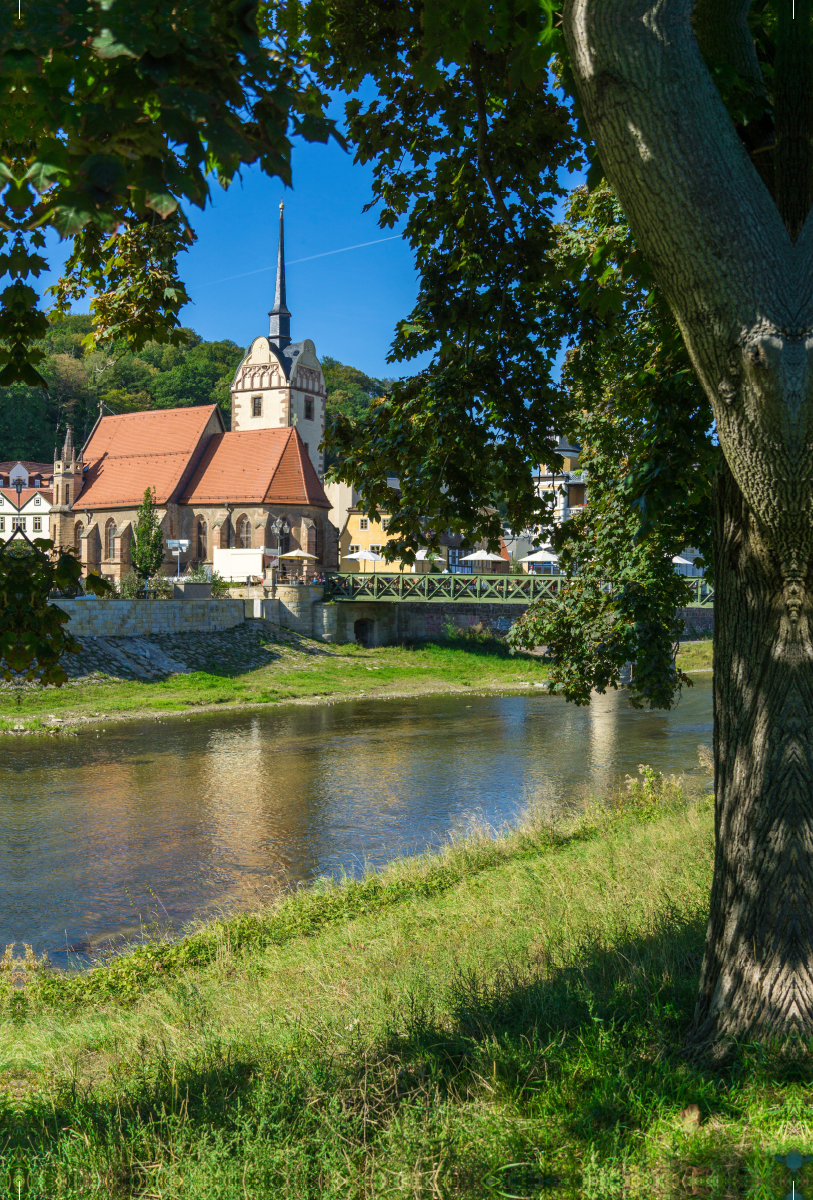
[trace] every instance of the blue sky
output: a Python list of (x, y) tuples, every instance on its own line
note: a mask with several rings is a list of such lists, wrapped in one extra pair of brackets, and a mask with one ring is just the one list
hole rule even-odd
[[(380, 229), (374, 212), (362, 213), (370, 197), (371, 169), (353, 164), (352, 156), (333, 144), (297, 144), (293, 156), (293, 190), (251, 168), (226, 192), (215, 185), (211, 209), (189, 215), (199, 238), (180, 267), (193, 303), (183, 311), (183, 320), (207, 339), (228, 337), (245, 346), (255, 335), (267, 332), (267, 314), (273, 302), (280, 199), (284, 202), (288, 306), (292, 314), (293, 340), (311, 337), (319, 355), (329, 355), (375, 376), (407, 373), (407, 369), (385, 363), (396, 322), (409, 313), (416, 296), (417, 280), (410, 248), (390, 230)], [(378, 243), (340, 253), (328, 253), (367, 242)]]
[[(298, 143), (293, 152), (293, 189), (251, 167), (226, 191), (213, 183), (211, 207), (186, 212), (199, 238), (187, 254), (181, 256), (179, 267), (192, 301), (182, 312), (182, 321), (208, 340), (230, 339), (243, 346), (268, 330), (268, 312), (273, 302), (280, 199), (284, 202), (288, 300), (294, 340), (311, 337), (319, 356), (329, 355), (377, 377), (410, 374), (423, 363), (387, 365), (386, 358), (397, 321), (409, 313), (418, 291), (411, 248), (391, 231), (380, 229), (374, 212), (362, 213), (371, 195), (372, 169), (354, 164), (352, 157), (334, 142), (327, 145)], [(54, 271), (40, 280), (40, 289), (54, 282), (68, 249), (49, 233), (47, 257)], [(380, 243), (337, 254), (327, 253), (368, 242)]]

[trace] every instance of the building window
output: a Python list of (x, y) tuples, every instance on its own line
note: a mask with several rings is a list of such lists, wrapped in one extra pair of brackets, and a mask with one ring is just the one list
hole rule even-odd
[(460, 561), (469, 551), (463, 551), (459, 548), (449, 548), (448, 555), (448, 567), (450, 572), (454, 573), (471, 574), (473, 569), (472, 564)]
[(248, 516), (243, 516), (238, 520), (237, 527), (237, 548), (251, 548), (251, 524)]
[(197, 521), (196, 536), (196, 556), (198, 560), (205, 561), (207, 557), (207, 524), (202, 518)]
[(84, 530), (83, 523), (80, 521), (75, 523), (74, 532), (74, 551), (78, 557), (81, 549), (81, 540)]
[(106, 524), (105, 529), (105, 559), (110, 560), (114, 559), (116, 528), (114, 520), (111, 517)]
[(360, 546), (358, 545), (351, 544), (348, 549), (347, 553), (351, 555), (360, 552)]
[(382, 546), (378, 544), (369, 544), (368, 548), (370, 552), (376, 554), (381, 554)]
[(252, 417), (262, 417), (262, 396), (254, 396), (252, 399)]
[(42, 516), (34, 516), (33, 521), (33, 528), (34, 532), (42, 532)]
[(15, 516), (12, 519), (12, 531), (18, 529), (25, 532), (26, 524), (25, 517)]
[(4, 516), (0, 516), (0, 532), (5, 532), (5, 518)]
[(304, 403), (304, 419), (312, 421), (314, 418), (314, 402), (312, 397), (306, 397)]
[(69, 505), (71, 501), (70, 498), (70, 484), (64, 484), (64, 504)]
[(278, 553), (282, 555), (290, 553), (291, 543), (290, 533), (287, 534), (282, 534), (278, 535)]
[(41, 497), (37, 494), (34, 499), (34, 504), (36, 505), (40, 505), (41, 503)]
[(358, 521), (358, 525), (359, 531), (367, 531), (369, 527), (369, 522), (368, 518), (364, 517), (360, 517)]
[(386, 531), (388, 529), (390, 521), (390, 517), (382, 517), (380, 522), (382, 531)]

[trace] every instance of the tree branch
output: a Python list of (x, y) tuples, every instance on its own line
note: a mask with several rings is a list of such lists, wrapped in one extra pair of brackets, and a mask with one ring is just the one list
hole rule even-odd
[(755, 94), (765, 95), (766, 89), (753, 40), (748, 28), (747, 17), (753, 0), (697, 0), (691, 19), (701, 51), (710, 61), (732, 67), (751, 88)]
[(479, 56), (476, 48), (473, 44), (470, 49), (472, 81), (477, 104), (478, 126), (477, 152), (480, 169), (492, 195), (499, 216), (510, 233), (516, 237), (516, 228), (495, 180), (490, 159), (488, 144), (488, 122), (486, 100), (479, 63)]
[(795, 17), (790, 6), (782, 5), (779, 12), (775, 69), (776, 181), (776, 202), (791, 238), (797, 241), (813, 205), (813, 42), (811, 36), (811, 0), (795, 0)]
[[(792, 244), (769, 192), (762, 186), (702, 59), (690, 19), (695, 0), (565, 0), (564, 27), (580, 97), (602, 161), (637, 238), (682, 327), (698, 370), (704, 375), (687, 328), (706, 322), (710, 334), (735, 339), (744, 325), (750, 326), (763, 307), (766, 295), (776, 297), (779, 311), (788, 307), (787, 284), (793, 277)], [(776, 312), (780, 329), (788, 322), (786, 311)], [(703, 379), (708, 391), (719, 381)]]
[(764, 115), (738, 128), (738, 132), (761, 179), (772, 195), (775, 195), (774, 148), (775, 140), (773, 119), (769, 109), (767, 89), (747, 20), (752, 0), (697, 0), (692, 16), (692, 22), (701, 52), (707, 62), (713, 66), (730, 68), (736, 72), (746, 95), (755, 106), (764, 108)]

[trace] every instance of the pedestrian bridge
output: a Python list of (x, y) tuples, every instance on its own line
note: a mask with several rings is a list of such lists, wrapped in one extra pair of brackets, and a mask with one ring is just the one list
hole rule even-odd
[[(475, 603), (527, 605), (542, 598), (555, 596), (567, 586), (567, 578), (561, 575), (408, 574), (404, 573), (353, 573), (334, 573), (326, 578), (324, 599), (341, 602), (362, 601), (437, 603)], [(692, 590), (692, 597), (686, 608), (713, 609), (714, 589), (704, 578), (692, 578), (687, 580)]]

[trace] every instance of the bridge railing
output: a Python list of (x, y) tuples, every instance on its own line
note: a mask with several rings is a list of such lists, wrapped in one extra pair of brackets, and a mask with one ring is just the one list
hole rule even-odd
[[(324, 598), (339, 601), (383, 601), (432, 603), (489, 603), (527, 605), (539, 599), (556, 596), (568, 584), (564, 575), (490, 575), (379, 573), (343, 572), (327, 575)], [(688, 607), (711, 608), (713, 604), (713, 589), (703, 578), (687, 580), (692, 590), (692, 599)]]

